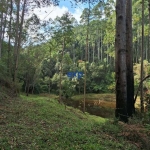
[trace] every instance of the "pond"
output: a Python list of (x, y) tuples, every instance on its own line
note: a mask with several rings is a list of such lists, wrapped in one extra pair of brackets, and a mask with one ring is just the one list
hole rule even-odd
[[(95, 115), (100, 116), (106, 118), (111, 118), (115, 116), (115, 109), (116, 105), (115, 101), (98, 100), (91, 100), (87, 99), (85, 102), (85, 108), (86, 112), (90, 113), (91, 115)], [(82, 112), (83, 108), (83, 100), (79, 100), (67, 99), (68, 100), (64, 100), (64, 103), (69, 106), (73, 106), (72, 107), (80, 109)]]

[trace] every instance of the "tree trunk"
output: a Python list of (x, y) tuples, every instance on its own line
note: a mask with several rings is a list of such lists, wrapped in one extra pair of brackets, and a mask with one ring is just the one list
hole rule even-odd
[(100, 50), (101, 56), (100, 59), (102, 63), (103, 60), (103, 49), (102, 45), (103, 47), (102, 41), (103, 43), (102, 36), (102, 27), (101, 30), (100, 35), (101, 33), (100, 38)]
[(14, 68), (13, 81), (16, 82), (17, 73), (18, 69), (18, 63), (20, 51), (20, 47), (22, 36), (22, 32), (23, 26), (24, 16), (26, 4), (26, 0), (24, 0), (23, 6), (22, 8), (21, 23), (19, 17), (21, 16), (19, 15), (20, 9), (20, 0), (19, 0), (17, 4), (17, 15), (16, 30), (15, 40), (15, 44), (14, 49), (15, 47), (14, 54)]
[(2, 42), (3, 42), (2, 38), (3, 24), (3, 12), (1, 12), (1, 16), (0, 27), (0, 59), (2, 55)]
[(3, 44), (5, 32), (7, 22), (8, 10), (8, 3), (7, 5), (8, 1), (8, 0), (6, 2), (6, 7), (5, 5), (6, 8), (4, 17), (3, 22), (2, 36), (2, 37), (1, 41), (2, 39), (1, 43), (2, 41), (1, 49), (3, 49)]
[(97, 31), (98, 35), (97, 46), (98, 54), (97, 52), (98, 60), (99, 62), (100, 58), (100, 42), (99, 31), (98, 29), (98, 33)]
[(116, 37), (115, 41), (116, 53), (115, 52), (116, 58), (115, 64), (116, 78), (116, 114), (115, 114), (118, 119), (124, 122), (126, 122), (128, 121), (127, 107), (127, 81), (126, 76), (127, 78), (126, 67), (126, 0), (117, 0), (116, 3)]
[(146, 77), (141, 80), (137, 89), (137, 91), (135, 95), (134, 102), (135, 104), (136, 102), (136, 101), (138, 94), (139, 91), (143, 82), (147, 79), (150, 78), (150, 75), (147, 75)]
[(84, 95), (83, 108), (83, 113), (85, 113), (85, 109), (86, 97), (86, 80), (87, 76), (86, 69), (86, 64), (88, 56), (89, 42), (89, 23), (90, 9), (90, 1), (88, 1), (89, 7), (88, 17), (87, 30), (86, 41), (86, 45), (85, 58), (85, 63), (84, 76)]
[[(141, 55), (141, 74), (140, 72), (141, 76), (140, 78), (142, 78), (140, 80), (142, 81), (143, 79), (143, 61), (144, 47), (144, 0), (142, 0), (142, 40)], [(141, 85), (140, 88), (141, 86), (140, 90), (140, 94), (141, 108), (141, 112), (143, 113), (144, 112), (144, 108), (143, 93), (143, 81), (142, 83), (141, 81)]]
[(87, 59), (89, 63), (90, 61), (90, 45), (88, 41), (88, 55), (87, 53), (88, 57)]
[(12, 17), (13, 5), (12, 0), (11, 0), (10, 7), (10, 14), (9, 27), (9, 32), (8, 36), (9, 34), (8, 47), (8, 54), (7, 58), (8, 56), (7, 60), (8, 58), (7, 63), (7, 69), (9, 77), (10, 75), (10, 71), (11, 73), (10, 68), (11, 68), (10, 65), (10, 54), (11, 48), (11, 44), (12, 32), (11, 34), (12, 30), (12, 26), (11, 28), (12, 24)]
[[(107, 52), (106, 57), (106, 62), (108, 66), (109, 63), (109, 56)], [(106, 47), (106, 51), (107, 51), (109, 46), (108, 45), (107, 43)]]
[(132, 116), (132, 115), (134, 111), (134, 84), (133, 67), (133, 60), (132, 43), (132, 0), (126, 0), (126, 55), (127, 71), (127, 106), (128, 116)]
[(95, 55), (95, 43), (93, 43), (93, 61), (94, 63)]
[(20, 0), (17, 2), (16, 3), (17, 7), (16, 5), (17, 9), (17, 13), (16, 17), (17, 15), (16, 22), (15, 35), (15, 39), (14, 52), (14, 65), (13, 76), (13, 80), (15, 83), (16, 79), (16, 68), (17, 70), (16, 66), (17, 56), (18, 58), (17, 54), (18, 56), (17, 52), (17, 48), (19, 35), (19, 18), (20, 4)]
[(62, 82), (63, 68), (63, 60), (65, 45), (65, 37), (63, 37), (62, 49), (62, 53), (60, 67), (60, 75), (59, 88), (59, 103), (62, 103), (62, 83), (60, 82)]
[(149, 14), (149, 35), (148, 48), (148, 61), (150, 61), (150, 48), (149, 50), (150, 46), (150, 0), (149, 0), (149, 4), (148, 2), (149, 8), (148, 6)]
[(32, 94), (34, 94), (35, 84), (33, 81), (32, 90)]

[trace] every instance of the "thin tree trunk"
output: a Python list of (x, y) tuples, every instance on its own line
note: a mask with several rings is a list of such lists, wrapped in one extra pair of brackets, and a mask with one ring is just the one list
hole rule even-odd
[(138, 94), (139, 91), (143, 82), (147, 79), (150, 78), (150, 75), (147, 75), (146, 77), (141, 80), (137, 89), (137, 91), (135, 95), (134, 102), (135, 104), (136, 102), (136, 101)]
[(30, 86), (29, 85), (29, 81), (27, 81), (27, 87), (26, 96), (29, 96), (29, 90)]
[(16, 2), (17, 7), (16, 5), (17, 9), (17, 13), (16, 17), (17, 15), (16, 22), (15, 34), (15, 38), (14, 53), (14, 64), (13, 77), (13, 81), (16, 82), (16, 75), (17, 67), (16, 69), (17, 63), (16, 65), (17, 61), (17, 56), (18, 58), (17, 50), (19, 35), (19, 18), (20, 4), (20, 0), (17, 1), (19, 2)]
[(1, 16), (0, 27), (0, 59), (2, 55), (2, 44), (3, 40), (2, 40), (3, 26), (3, 12), (1, 12)]
[(93, 43), (93, 61), (94, 63), (95, 53), (95, 43)]
[(138, 38), (137, 49), (137, 63), (139, 63), (140, 55), (141, 48), (140, 47), (141, 43), (141, 39), (140, 36), (141, 32), (139, 30), (138, 34)]
[(10, 77), (10, 54), (11, 48), (11, 44), (12, 32), (11, 34), (12, 30), (12, 26), (11, 28), (12, 24), (12, 15), (13, 7), (12, 0), (11, 0), (10, 7), (10, 14), (9, 27), (9, 32), (8, 36), (9, 34), (8, 47), (8, 57), (7, 60), (8, 58), (7, 64), (7, 68), (8, 74)]
[(149, 4), (148, 2), (149, 8), (148, 6), (149, 14), (149, 34), (148, 47), (148, 61), (150, 61), (150, 0), (149, 0)]
[(6, 0), (5, 7), (6, 8), (5, 11), (5, 15), (3, 25), (2, 38), (2, 50), (3, 48), (3, 43), (5, 32), (7, 21), (8, 12), (9, 4), (8, 5), (9, 1), (7, 0)]
[[(29, 92), (29, 66), (27, 66), (26, 71), (26, 87), (25, 85), (26, 89), (25, 87), (26, 96), (28, 96)], [(27, 49), (27, 64), (31, 63), (30, 62), (29, 57), (29, 49)]]
[[(107, 60), (106, 61), (108, 66), (109, 62), (109, 56), (107, 52), (106, 56)], [(108, 43), (106, 46), (106, 47), (108, 51), (108, 46), (109, 48)]]
[(100, 42), (99, 33), (99, 29), (98, 31), (98, 35), (97, 46), (98, 54), (97, 52), (98, 56), (98, 62), (100, 59)]
[(116, 53), (116, 61), (115, 65), (116, 75), (116, 117), (120, 120), (124, 122), (127, 122), (128, 120), (127, 107), (127, 84), (126, 62), (126, 0), (117, 0), (116, 3), (116, 37), (115, 41)]
[[(49, 94), (50, 94), (51, 82), (51, 73), (49, 73)], [(50, 63), (51, 61), (51, 46), (50, 48)]]
[(137, 63), (138, 61), (138, 37), (136, 33), (136, 37), (137, 39), (134, 44), (134, 49), (135, 53), (134, 51), (135, 60), (134, 58), (134, 63)]
[(88, 62), (90, 62), (90, 45), (88, 41), (88, 55), (87, 53), (88, 58)]
[(64, 36), (63, 40), (62, 53), (60, 67), (60, 75), (59, 88), (60, 86), (59, 91), (59, 103), (62, 103), (62, 86), (61, 82), (62, 82), (63, 68), (63, 59), (65, 46), (65, 38)]
[(85, 63), (84, 76), (84, 95), (83, 108), (83, 113), (85, 113), (85, 109), (86, 97), (86, 80), (87, 76), (86, 69), (86, 64), (88, 56), (89, 40), (89, 23), (90, 9), (90, 1), (88, 1), (89, 7), (88, 17), (87, 30), (86, 44), (85, 58)]
[(33, 81), (32, 92), (32, 94), (34, 94), (35, 84)]
[[(142, 40), (141, 55), (141, 74), (140, 72), (141, 76), (140, 78), (142, 78), (140, 80), (142, 81), (143, 79), (143, 61), (144, 47), (144, 0), (142, 0)], [(144, 112), (144, 108), (143, 93), (143, 81), (142, 83), (141, 81), (141, 85), (140, 88), (141, 86), (140, 90), (140, 94), (141, 108), (141, 112), (143, 113)]]
[(103, 52), (102, 41), (103, 43), (102, 36), (102, 29), (101, 27), (101, 31), (100, 35), (101, 33), (100, 38), (100, 48), (101, 58), (100, 59), (102, 63), (103, 60)]

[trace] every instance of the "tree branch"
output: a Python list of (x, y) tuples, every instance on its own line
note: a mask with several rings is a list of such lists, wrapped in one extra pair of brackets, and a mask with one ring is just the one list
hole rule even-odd
[(136, 94), (134, 100), (134, 104), (135, 104), (137, 97), (139, 91), (142, 83), (148, 78), (150, 77), (150, 75), (147, 76), (140, 81)]

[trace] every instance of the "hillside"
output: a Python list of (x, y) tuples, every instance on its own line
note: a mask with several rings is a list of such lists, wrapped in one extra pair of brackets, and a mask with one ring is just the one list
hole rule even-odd
[(80, 111), (71, 107), (68, 107), (65, 109), (64, 105), (60, 105), (55, 99), (46, 97), (38, 96), (32, 96), (28, 97), (22, 96), (20, 98), (7, 100), (0, 105), (0, 149), (7, 150), (11, 149), (16, 150), (27, 150), (31, 149), (42, 150), (55, 150), (72, 150), (76, 149), (87, 150), (99, 150), (104, 149), (108, 150), (132, 149), (130, 150), (138, 149), (140, 145), (127, 140), (120, 134), (123, 133), (121, 126), (100, 117), (94, 116), (88, 114), (84, 114)]

